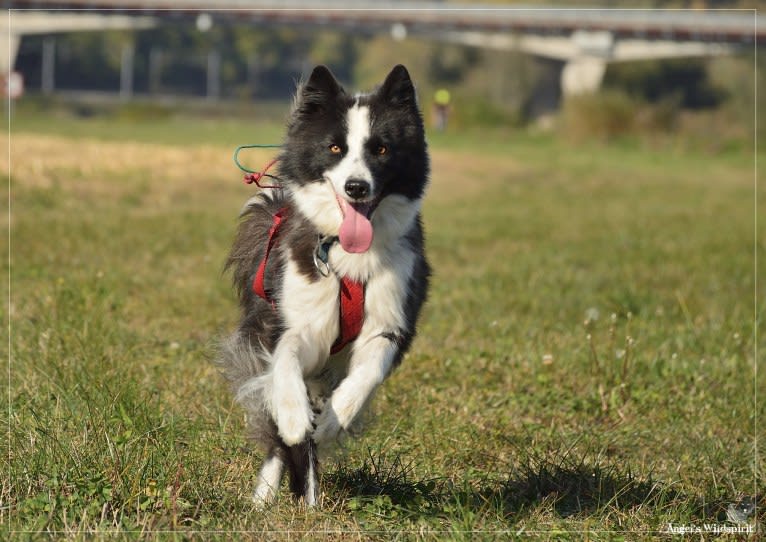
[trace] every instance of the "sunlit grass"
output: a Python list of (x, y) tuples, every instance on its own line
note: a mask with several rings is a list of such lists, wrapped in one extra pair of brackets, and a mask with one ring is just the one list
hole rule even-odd
[[(407, 538), (472, 538), (470, 533), (591, 531), (597, 539), (604, 531), (659, 532), (669, 523), (725, 522), (728, 505), (763, 491), (763, 454), (753, 451), (754, 421), (754, 392), (763, 389), (763, 376), (753, 382), (753, 157), (718, 157), (628, 146), (571, 145), (546, 137), (504, 132), (461, 141), (454, 133), (432, 139), (433, 180), (425, 212), (429, 254), (436, 275), (413, 351), (377, 395), (374, 420), (362, 440), (349, 442), (343, 460), (325, 464), (323, 507), (309, 512), (295, 505), (286, 493), (273, 508), (259, 513), (248, 500), (260, 456), (243, 437), (243, 416), (209, 362), (214, 337), (233, 326), (238, 312), (222, 266), (241, 204), (251, 194), (231, 162), (232, 144), (278, 138), (278, 127), (230, 122), (217, 132), (215, 122), (192, 134), (190, 122), (116, 123), (107, 137), (109, 123), (38, 125), (21, 120), (11, 137), (11, 297), (2, 317), (11, 326), (10, 439), (0, 514), (4, 529), (82, 534), (94, 531), (254, 531), (272, 539), (287, 529), (342, 540), (351, 532), (383, 539), (404, 531)], [(257, 164), (270, 156), (255, 152), (247, 157)]]

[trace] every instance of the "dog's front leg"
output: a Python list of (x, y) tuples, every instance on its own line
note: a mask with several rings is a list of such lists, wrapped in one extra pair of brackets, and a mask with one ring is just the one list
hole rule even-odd
[(378, 335), (356, 346), (351, 358), (349, 373), (335, 390), (319, 417), (313, 438), (320, 446), (333, 442), (342, 430), (347, 430), (377, 388), (389, 374), (398, 349), (396, 342), (386, 335)]
[(303, 442), (308, 436), (312, 428), (313, 415), (303, 377), (303, 369), (299, 356), (302, 350), (302, 342), (299, 335), (285, 334), (280, 340), (274, 352), (274, 357), (272, 373), (272, 398), (271, 403), (272, 413), (278, 429), (278, 433), (286, 445), (293, 446)]

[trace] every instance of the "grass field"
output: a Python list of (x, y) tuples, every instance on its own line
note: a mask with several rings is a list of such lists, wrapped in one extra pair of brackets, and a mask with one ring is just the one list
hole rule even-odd
[[(10, 139), (10, 243), (10, 304), (3, 307), (3, 322), (10, 326), (8, 452), (0, 497), (0, 524), (16, 539), (37, 540), (41, 531), (53, 537), (152, 539), (159, 533), (216, 538), (280, 539), (286, 536), (336, 540), (487, 539), (532, 536), (541, 539), (648, 539), (672, 525), (733, 527), (726, 512), (764, 504), (764, 445), (756, 449), (757, 417), (764, 421), (763, 371), (755, 377), (755, 318), (763, 318), (763, 302), (754, 309), (754, 245), (765, 270), (763, 219), (755, 230), (753, 154), (706, 155), (631, 144), (567, 144), (553, 137), (500, 132), (432, 138), (433, 177), (425, 213), (429, 255), (436, 275), (414, 348), (378, 394), (367, 433), (348, 444), (342, 459), (324, 464), (322, 507), (308, 511), (294, 504), (285, 490), (275, 507), (259, 512), (249, 501), (260, 456), (243, 435), (243, 415), (209, 361), (215, 338), (236, 324), (237, 310), (228, 280), (221, 272), (240, 206), (251, 193), (230, 161), (234, 144), (279, 141), (280, 127), (270, 124), (165, 119), (156, 123), (58, 119), (54, 123), (21, 115), (14, 119)], [(247, 160), (258, 166), (270, 155), (253, 152)], [(763, 528), (761, 511), (746, 524)], [(8, 171), (7, 156), (1, 156), (0, 171)]]

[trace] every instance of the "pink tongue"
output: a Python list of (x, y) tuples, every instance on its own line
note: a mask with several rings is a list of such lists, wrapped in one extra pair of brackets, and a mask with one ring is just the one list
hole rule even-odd
[(370, 204), (352, 204), (343, 200), (342, 206), (343, 206), (344, 217), (339, 232), (339, 238), (341, 246), (346, 252), (353, 253), (360, 253), (365, 252), (370, 248), (373, 237), (373, 230), (371, 222), (366, 215), (370, 208)]

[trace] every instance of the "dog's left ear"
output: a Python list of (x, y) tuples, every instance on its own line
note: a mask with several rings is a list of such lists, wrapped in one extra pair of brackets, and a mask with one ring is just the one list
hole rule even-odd
[(417, 104), (415, 89), (407, 69), (402, 65), (396, 65), (388, 75), (379, 90), (379, 95), (390, 103), (396, 105), (403, 105), (416, 106)]

